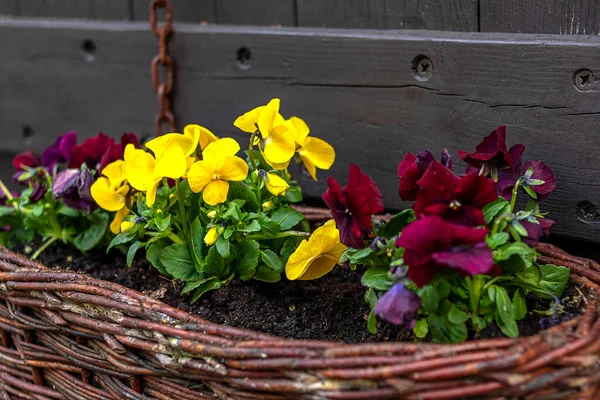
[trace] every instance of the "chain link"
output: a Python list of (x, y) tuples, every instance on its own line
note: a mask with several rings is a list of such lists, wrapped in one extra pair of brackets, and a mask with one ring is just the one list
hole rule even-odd
[[(153, 32), (158, 39), (159, 47), (159, 53), (153, 59), (151, 64), (152, 86), (157, 95), (158, 108), (158, 112), (155, 119), (156, 131), (156, 136), (160, 136), (163, 133), (162, 128), (164, 123), (168, 124), (171, 131), (175, 132), (175, 119), (171, 109), (171, 98), (173, 91), (174, 69), (173, 64), (173, 60), (168, 53), (168, 42), (169, 38), (174, 32), (172, 24), (172, 8), (170, 0), (153, 0), (150, 7), (150, 23)], [(164, 9), (165, 15), (165, 24), (158, 27), (157, 16), (158, 8)], [(160, 81), (160, 70), (162, 66), (165, 71), (166, 79), (165, 83)]]

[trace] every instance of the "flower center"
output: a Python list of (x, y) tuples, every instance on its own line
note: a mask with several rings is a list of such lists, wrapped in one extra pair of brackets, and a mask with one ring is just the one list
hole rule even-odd
[(213, 180), (220, 180), (220, 175), (215, 173), (213, 176)]
[(455, 200), (454, 200), (449, 203), (449, 208), (454, 211), (455, 211), (459, 210), (462, 205), (459, 201)]

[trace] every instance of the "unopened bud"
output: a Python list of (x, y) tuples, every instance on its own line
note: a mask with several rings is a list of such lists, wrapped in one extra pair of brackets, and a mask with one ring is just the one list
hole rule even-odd
[(207, 215), (209, 219), (215, 219), (217, 217), (217, 213), (216, 210), (213, 210), (209, 212), (208, 211)]
[(270, 200), (263, 203), (262, 206), (263, 211), (267, 212), (268, 211), (272, 210), (274, 206), (273, 202)]

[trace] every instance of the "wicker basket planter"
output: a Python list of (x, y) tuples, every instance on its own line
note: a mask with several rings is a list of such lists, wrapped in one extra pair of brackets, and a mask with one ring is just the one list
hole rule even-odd
[(311, 399), (381, 399), (385, 398), (438, 399), (470, 397), (487, 398), (594, 399), (600, 389), (600, 322), (597, 299), (600, 288), (600, 265), (593, 261), (574, 257), (551, 245), (540, 245), (541, 260), (571, 267), (572, 279), (585, 295), (587, 303), (583, 315), (531, 337), (478, 340), (456, 345), (397, 343), (351, 345), (321, 341), (288, 340), (250, 331), (217, 325), (168, 306), (152, 298), (121, 286), (72, 272), (57, 272), (0, 247), (0, 328), (2, 344), (0, 348), (0, 399), (75, 399), (79, 400), (124, 399), (197, 399), (201, 398), (252, 399), (304, 398)]

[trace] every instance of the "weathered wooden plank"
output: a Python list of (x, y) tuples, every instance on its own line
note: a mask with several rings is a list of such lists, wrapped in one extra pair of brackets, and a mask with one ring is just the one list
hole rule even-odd
[[(550, 36), (427, 32), (376, 32), (282, 28), (278, 29), (179, 25), (172, 48), (178, 66), (176, 112), (180, 125), (192, 122), (204, 124), (221, 136), (248, 137), (234, 128), (231, 122), (241, 113), (276, 96), (281, 97), (283, 114), (303, 116), (310, 125), (313, 134), (333, 143), (339, 157), (331, 172), (319, 174), (322, 179), (332, 173), (344, 182), (349, 163), (358, 163), (381, 185), (388, 208), (405, 206), (397, 198), (396, 168), (404, 153), (429, 147), (431, 151), (469, 149), (499, 124), (508, 125), (510, 143), (521, 142), (528, 144), (527, 158), (547, 160), (558, 177), (558, 189), (544, 205), (558, 222), (556, 231), (562, 235), (599, 241), (600, 225), (580, 222), (576, 216), (577, 204), (588, 200), (600, 208), (600, 164), (596, 162), (600, 139), (596, 132), (600, 119), (600, 86), (592, 77), (591, 90), (583, 93), (573, 87), (573, 72), (587, 66), (599, 77), (600, 43), (595, 38)], [(53, 141), (56, 135), (75, 128), (85, 137), (100, 131), (117, 136), (124, 131), (152, 131), (156, 102), (150, 85), (149, 62), (156, 50), (155, 40), (146, 24), (72, 23), (36, 25), (31, 21), (0, 21), (0, 49), (4, 62), (0, 64), (0, 150), (11, 153), (31, 147), (38, 151)], [(433, 64), (433, 74), (430, 80), (417, 80), (411, 68), (414, 57), (427, 55)], [(78, 42), (92, 36), (98, 47), (96, 60), (88, 62), (78, 53)], [(323, 179), (316, 184), (302, 180), (309, 197), (319, 197), (325, 187)], [(235, 56), (242, 46), (252, 53), (250, 64), (239, 65)], [(25, 124), (34, 130), (31, 145), (24, 143), (20, 135)]]
[(330, 0), (326, 1), (318, 0), (298, 0), (298, 26), (333, 27), (363, 29), (414, 29), (460, 31), (478, 32), (478, 0)]
[(551, 34), (571, 34), (596, 35), (600, 33), (600, 3), (595, 0), (565, 0), (561, 1), (541, 0), (530, 0), (526, 1), (518, 0), (480, 0), (480, 27), (482, 32), (546, 33)]
[(128, 20), (130, 15), (129, 4), (128, 0), (24, 0), (14, 0), (17, 4), (16, 11), (17, 15), (27, 17), (51, 17), (92, 19), (111, 20)]
[(19, 0), (0, 0), (0, 16), (7, 15), (16, 15), (18, 10), (17, 5), (17, 1)]
[[(189, 22), (198, 23), (203, 22), (216, 23), (216, 2), (220, 0), (172, 0), (173, 18), (175, 22)], [(150, 0), (128, 0), (132, 2), (132, 19), (140, 21), (147, 21), (149, 17), (149, 9), (151, 2)]]
[(258, 1), (244, 0), (219, 0), (216, 2), (217, 12), (217, 22), (223, 24), (252, 25), (271, 25), (296, 26), (296, 0), (262, 0)]

